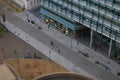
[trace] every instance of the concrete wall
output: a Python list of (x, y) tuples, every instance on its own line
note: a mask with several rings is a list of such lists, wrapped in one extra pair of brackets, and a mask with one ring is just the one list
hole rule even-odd
[(29, 10), (35, 8), (40, 7), (40, 1), (42, 0), (30, 0), (26, 1), (26, 2), (25, 6), (26, 4), (25, 8)]
[(31, 8), (36, 8), (40, 6), (40, 1), (42, 0), (13, 0), (22, 7), (28, 10), (33, 9)]

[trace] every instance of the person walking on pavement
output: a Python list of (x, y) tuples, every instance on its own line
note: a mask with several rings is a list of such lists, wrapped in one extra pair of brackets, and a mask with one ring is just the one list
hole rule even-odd
[(50, 24), (48, 24), (48, 30), (50, 28)]
[(31, 53), (28, 51), (27, 50), (25, 57), (26, 58), (31, 58)]
[(60, 53), (60, 50), (58, 50), (58, 53)]
[(4, 13), (2, 16), (3, 18), (3, 22), (7, 21), (6, 20), (6, 17)]
[(97, 44), (95, 44), (95, 52), (97, 49)]
[(53, 46), (53, 42), (51, 40), (51, 46)]

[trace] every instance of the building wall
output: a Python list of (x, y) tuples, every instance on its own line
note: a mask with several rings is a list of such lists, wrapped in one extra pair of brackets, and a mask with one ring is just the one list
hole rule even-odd
[(40, 1), (42, 0), (13, 0), (22, 7), (28, 10), (39, 7), (40, 5)]
[(93, 30), (96, 31), (101, 34), (106, 36), (107, 37), (111, 38), (111, 39), (116, 41), (120, 43), (120, 7), (119, 9), (120, 5), (120, 0), (41, 0), (41, 8), (49, 9), (52, 12), (58, 14), (56, 15), (61, 15), (65, 16), (69, 19), (73, 20), (78, 23), (80, 23)]
[(30, 10), (28, 9), (36, 8), (40, 6), (40, 1), (42, 0), (28, 0), (26, 6), (27, 4), (26, 9), (27, 9)]
[[(80, 31), (87, 28), (90, 30), (91, 30), (91, 34), (89, 33), (86, 35), (89, 35), (90, 34), (90, 45), (91, 47), (94, 43), (92, 36), (95, 34), (92, 34), (92, 31), (94, 31), (94, 33), (97, 33), (101, 35), (102, 36), (107, 37), (105, 38), (109, 40), (104, 44), (107, 44), (108, 56), (110, 56), (113, 52), (113, 55), (117, 55), (118, 53), (120, 56), (119, 50), (120, 52), (120, 48), (115, 44), (119, 44), (120, 46), (120, 0), (41, 0), (41, 3), (40, 12), (44, 15), (51, 18), (61, 24), (66, 26), (68, 28), (72, 29), (76, 34), (75, 30)], [(66, 24), (65, 20), (69, 22), (70, 23), (68, 24), (73, 24), (73, 26), (69, 25), (66, 25), (67, 23)], [(57, 18), (61, 18), (61, 16), (62, 16), (64, 20), (61, 20), (64, 22), (59, 22), (61, 21)], [(52, 17), (52, 15), (58, 16), (56, 17)], [(46, 13), (47, 11), (47, 15)], [(85, 28), (82, 28), (83, 27)]]

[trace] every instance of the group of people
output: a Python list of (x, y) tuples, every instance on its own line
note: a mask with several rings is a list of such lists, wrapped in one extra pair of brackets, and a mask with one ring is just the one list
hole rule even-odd
[(29, 51), (27, 51), (25, 56), (23, 57), (26, 58), (33, 58), (42, 59), (42, 57), (36, 55), (38, 54), (34, 53), (30, 53)]
[[(51, 42), (51, 46), (54, 46), (53, 42), (51, 40), (50, 44)], [(60, 50), (58, 50), (58, 53), (60, 53)]]

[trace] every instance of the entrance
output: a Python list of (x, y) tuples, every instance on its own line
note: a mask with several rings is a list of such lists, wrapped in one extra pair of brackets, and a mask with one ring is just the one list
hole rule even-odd
[(120, 61), (120, 43), (113, 41), (112, 48), (112, 52), (111, 50), (112, 54), (111, 52), (111, 58), (114, 59), (118, 60), (119, 59)]
[(93, 41), (92, 46), (95, 50), (96, 51), (107, 57), (108, 55), (110, 44), (110, 38), (104, 36), (94, 31), (93, 32)]
[(76, 32), (76, 36), (78, 40), (79, 41), (85, 45), (89, 46), (90, 40), (90, 29), (86, 27), (80, 30), (77, 30)]
[(75, 31), (62, 24), (48, 17), (47, 16), (44, 20), (46, 24), (48, 24), (49, 27), (48, 28), (50, 27), (56, 29), (58, 31), (59, 31), (64, 34), (71, 37), (72, 36), (74, 36), (76, 32), (73, 32)]

